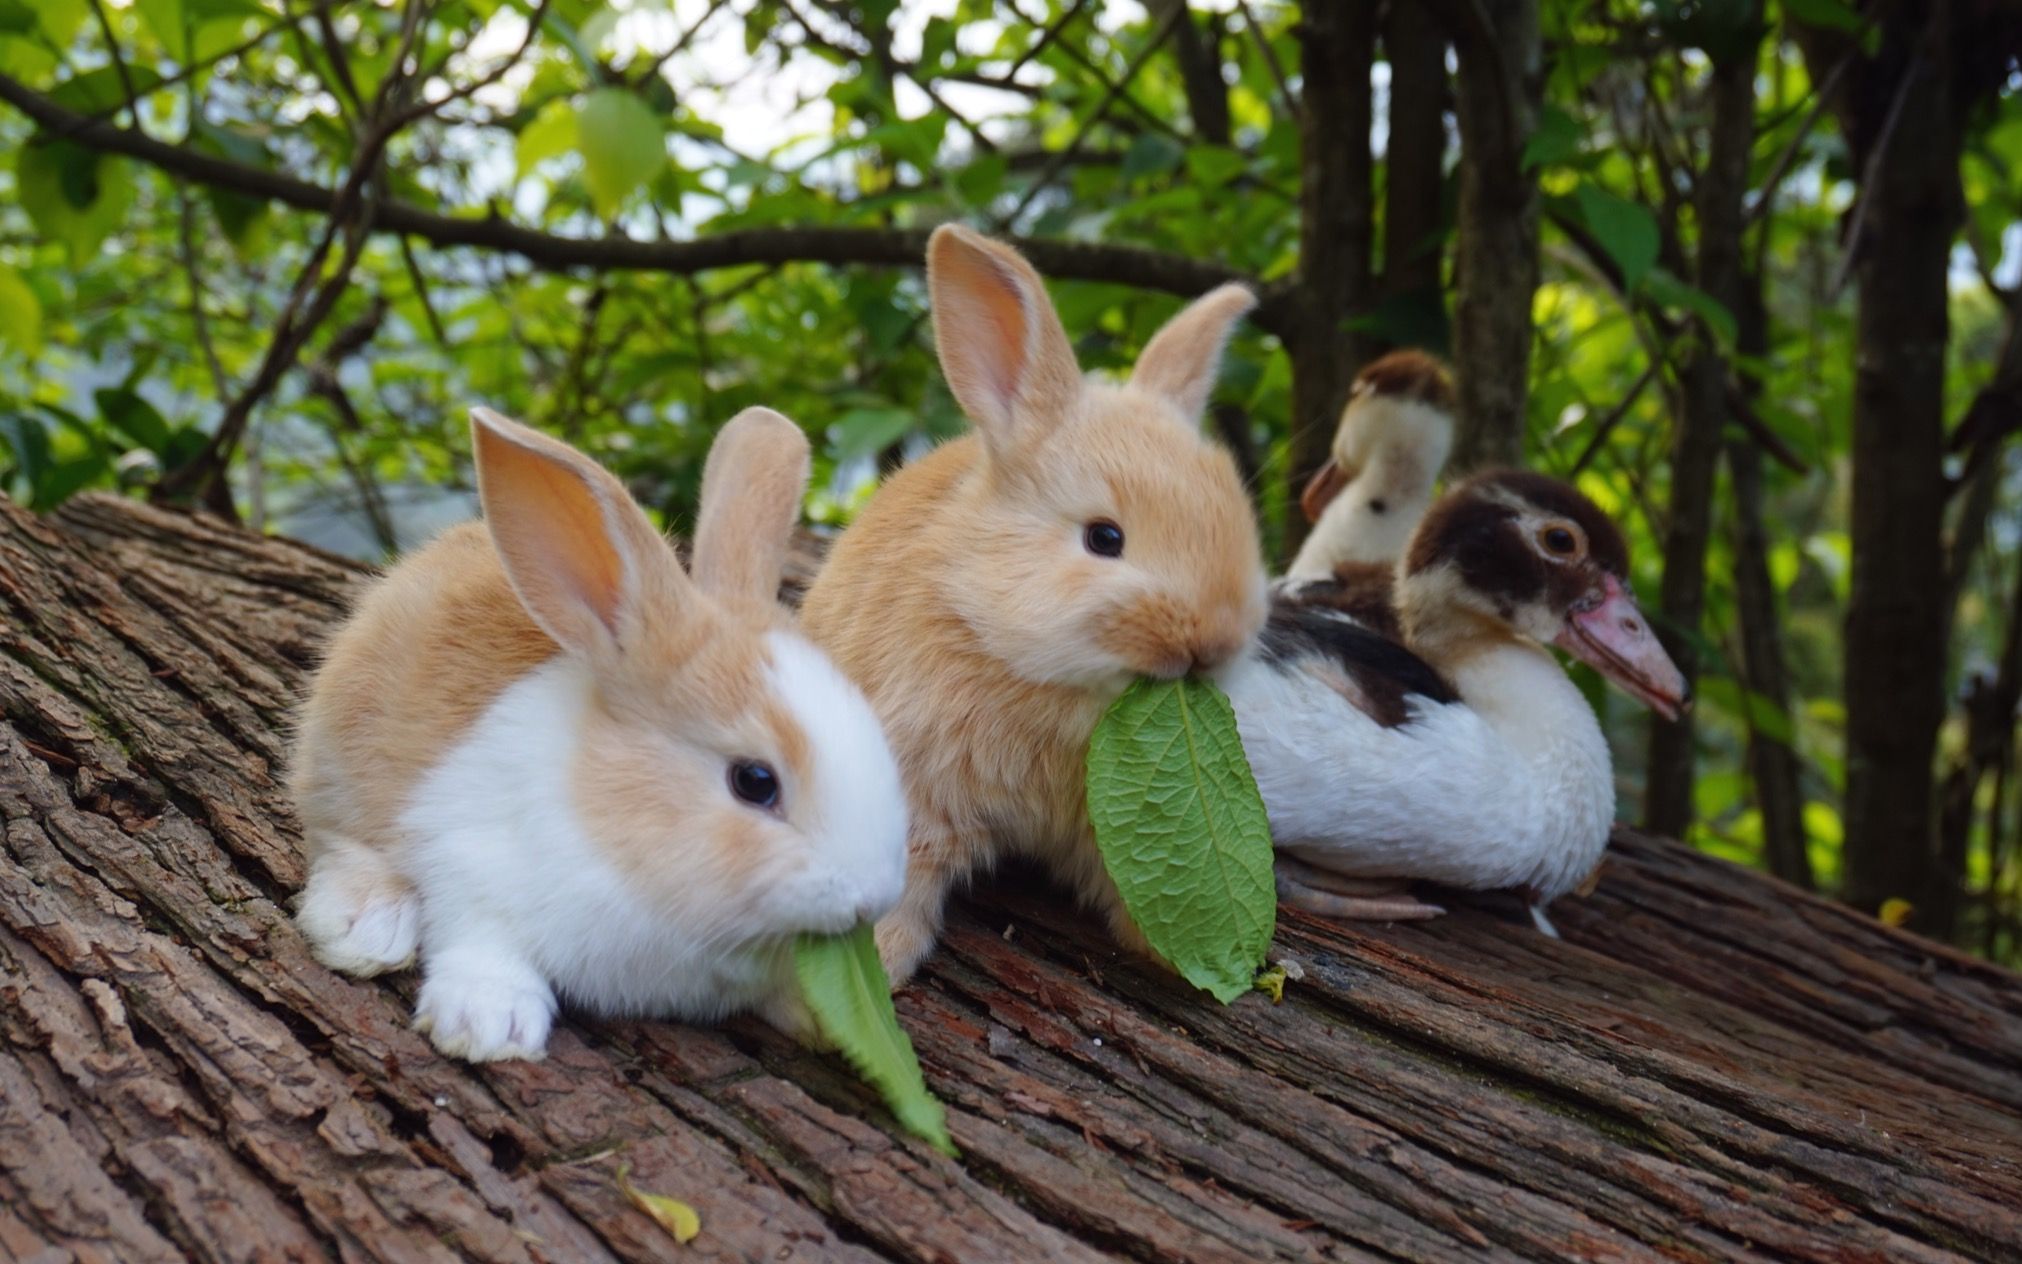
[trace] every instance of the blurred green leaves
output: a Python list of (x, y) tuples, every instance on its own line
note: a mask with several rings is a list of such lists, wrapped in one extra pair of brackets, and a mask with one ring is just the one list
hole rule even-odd
[(607, 87), (590, 93), (575, 109), (576, 144), (584, 162), (585, 175), (594, 207), (601, 218), (611, 218), (664, 167), (667, 161), (662, 123), (639, 97), (627, 90)]

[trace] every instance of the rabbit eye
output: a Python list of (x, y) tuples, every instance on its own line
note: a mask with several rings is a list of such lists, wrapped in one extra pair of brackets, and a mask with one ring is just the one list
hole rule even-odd
[(730, 766), (728, 780), (731, 791), (740, 801), (764, 809), (773, 809), (778, 806), (781, 794), (778, 776), (769, 764), (758, 761), (739, 761)]
[(1088, 552), (1101, 557), (1116, 558), (1122, 556), (1124, 545), (1124, 533), (1116, 523), (1106, 520), (1097, 520), (1085, 525), (1083, 537), (1084, 545)]

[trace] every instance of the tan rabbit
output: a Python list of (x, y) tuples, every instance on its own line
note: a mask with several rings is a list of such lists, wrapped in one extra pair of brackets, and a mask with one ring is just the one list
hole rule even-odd
[(937, 351), (951, 388), (975, 429), (893, 475), (839, 540), (804, 604), (804, 628), (868, 694), (899, 759), (913, 814), (905, 894), (878, 928), (879, 947), (894, 984), (908, 978), (934, 942), (951, 885), (1009, 852), (1035, 853), (1108, 918), (1121, 939), (1142, 946), (1100, 861), (1085, 813), (1083, 760), (1100, 714), (1136, 676), (1174, 678), (1227, 661), (1258, 631), (1265, 617), (1265, 582), (1254, 516), (1233, 461), (1198, 431), (1230, 329), (1255, 303), (1247, 289), (1227, 285), (1194, 302), (1153, 338), (1126, 385), (1085, 381), (1040, 277), (1017, 252), (961, 227), (937, 229), (927, 248)]
[(364, 976), (423, 960), (416, 1022), (443, 1052), (476, 1060), (541, 1056), (559, 997), (598, 1013), (710, 1018), (753, 1005), (790, 1018), (797, 1011), (786, 945), (797, 932), (838, 932), (889, 910), (902, 890), (906, 825), (898, 769), (865, 698), (791, 627), (774, 597), (809, 466), (806, 437), (780, 414), (752, 408), (722, 429), (705, 468), (692, 578), (620, 483), (580, 452), (480, 408), (471, 427), (485, 521), (453, 528), (374, 585), (334, 640), (303, 712), (291, 777), (311, 857), (297, 922), (324, 963)]

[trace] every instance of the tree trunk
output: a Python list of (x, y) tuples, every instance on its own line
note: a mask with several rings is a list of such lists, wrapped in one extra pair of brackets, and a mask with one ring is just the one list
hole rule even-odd
[[(1223, 146), (1231, 144), (1231, 126), (1227, 86), (1224, 82), (1218, 19), (1211, 17), (1204, 32), (1190, 13), (1182, 12), (1174, 25), (1174, 50), (1196, 140)], [(1174, 8), (1185, 9), (1189, 0), (1160, 0), (1153, 10), (1162, 17)]]
[[(1741, 679), (1749, 693), (1795, 725), (1783, 652), (1779, 604), (1766, 559), (1769, 546), (1763, 511), (1762, 454), (1745, 436), (1729, 440), (1727, 454), (1735, 504), (1735, 580), (1742, 640)], [(1810, 890), (1815, 882), (1807, 848), (1800, 763), (1790, 742), (1751, 720), (1748, 731), (1747, 759), (1762, 829), (1764, 859), (1772, 874)]]
[[(1666, 522), (1658, 634), (1690, 685), (1698, 676), (1698, 635), (1704, 609), (1706, 554), (1711, 539), (1715, 483), (1729, 410), (1727, 356), (1702, 325), (1684, 368), (1671, 453), (1669, 512)], [(1695, 277), (1698, 287), (1731, 312), (1740, 310), (1743, 213), (1754, 133), (1755, 79), (1758, 56), (1759, 4), (1750, 4), (1733, 22), (1752, 34), (1720, 49), (1708, 82), (1711, 112), (1706, 164), (1694, 180), (1697, 233)], [(1645, 828), (1667, 835), (1682, 836), (1694, 816), (1695, 726), (1690, 711), (1675, 721), (1652, 718), (1644, 811)]]
[(1522, 461), (1533, 325), (1532, 305), (1539, 278), (1538, 196), (1534, 178), (1522, 165), (1522, 154), (1534, 128), (1542, 84), (1541, 41), (1537, 0), (1483, 0), (1466, 4), (1441, 3), (1456, 51), (1458, 64), (1456, 108), (1461, 144), (1456, 239), (1456, 281), (1453, 335), (1460, 417), (1451, 467), (1457, 470)]
[(1933, 758), (1943, 710), (1945, 566), (1943, 552), (1943, 393), (1948, 324), (1947, 272), (1952, 241), (1961, 215), (1959, 168), (1962, 140), (1953, 94), (1952, 2), (1886, 8), (1876, 60), (1861, 60), (1835, 101), (1862, 182), (1850, 224), (1853, 273), (1859, 290), (1852, 431), (1852, 592), (1846, 619), (1844, 690), (1847, 706), (1844, 896), (1863, 909), (1899, 896), (1923, 905), (1933, 858)]
[[(316, 643), (343, 614), (359, 572), (313, 550), (131, 502), (88, 496), (44, 521), (0, 500), (0, 1259), (679, 1260), (895, 1260), (1762, 1259), (1950, 1261), (2021, 1254), (2022, 979), (1672, 843), (1621, 835), (1594, 897), (1555, 909), (1565, 942), (1539, 937), (1507, 898), (1467, 900), (1430, 925), (1338, 927), (1287, 913), (1272, 954), (1299, 967), (1279, 1006), (1254, 993), (1225, 1008), (1110, 947), (1101, 929), (1031, 884), (1002, 888), (954, 911), (944, 943), (898, 1004), (965, 1158), (957, 1164), (904, 1137), (843, 1067), (746, 1020), (713, 1030), (650, 1022), (561, 1022), (545, 1062), (472, 1067), (439, 1058), (407, 1025), (413, 977), (353, 982), (316, 965), (284, 912), (303, 875), (298, 829), (277, 778), (287, 719)], [(628, 1199), (626, 1187), (692, 1203), (702, 1236), (682, 1249)]]
[[(1937, 862), (1926, 888), (1927, 919), (1935, 934), (1954, 939), (1966, 885), (1967, 859), (1982, 786), (2011, 764), (2015, 754), (2018, 706), (2022, 706), (2022, 573), (2018, 573), (2005, 615), (2004, 636), (1993, 676), (1975, 675), (1967, 684), (1962, 706), (1965, 716), (1965, 745), (1941, 782)], [(1990, 861), (2001, 796), (1997, 793), (1988, 817)], [(1989, 888), (1997, 881), (2001, 870), (1989, 865)]]
[[(1369, 144), (1373, 108), (1370, 87), (1376, 32), (1375, 0), (1325, 0), (1304, 6), (1299, 27), (1302, 58), (1300, 113), (1302, 175), (1299, 272), (1290, 300), (1292, 316), (1283, 338), (1293, 374), (1288, 503), (1296, 506), (1304, 481), (1327, 460), (1332, 438), (1353, 377), (1370, 353), (1370, 339), (1346, 328), (1346, 322), (1369, 300), (1373, 235), (1373, 158)], [(1288, 560), (1306, 536), (1308, 525), (1296, 510), (1287, 514), (1283, 552)]]
[(1383, 290), (1391, 299), (1421, 297), (1430, 310), (1443, 303), (1442, 272), (1444, 161), (1447, 141), (1446, 114), (1450, 98), (1444, 36), (1432, 14), (1417, 3), (1391, 3), (1385, 12), (1382, 31), (1385, 58), (1390, 65), (1388, 133), (1384, 165)]

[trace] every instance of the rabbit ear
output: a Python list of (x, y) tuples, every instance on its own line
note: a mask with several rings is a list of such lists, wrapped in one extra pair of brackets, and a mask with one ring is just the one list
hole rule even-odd
[(1255, 294), (1240, 284), (1224, 284), (1191, 303), (1156, 333), (1142, 352), (1131, 377), (1132, 386), (1166, 397), (1192, 422), (1202, 415), (1219, 372), (1222, 354), (1236, 323), (1256, 305)]
[(510, 583), (534, 621), (566, 650), (591, 657), (614, 655), (651, 617), (658, 622), (680, 608), (688, 585), (675, 556), (618, 480), (582, 453), (481, 406), (470, 413), (483, 515)]
[(722, 428), (712, 445), (705, 465), (691, 567), (693, 581), (706, 593), (719, 599), (774, 603), (786, 556), (810, 473), (810, 444), (801, 428), (781, 413), (755, 406), (740, 413)]
[(944, 225), (933, 232), (927, 250), (927, 271), (938, 355), (953, 395), (975, 425), (990, 456), (1003, 460), (1027, 449), (1066, 418), (1081, 390), (1081, 375), (1068, 338), (1038, 274), (1016, 251), (959, 225)]

